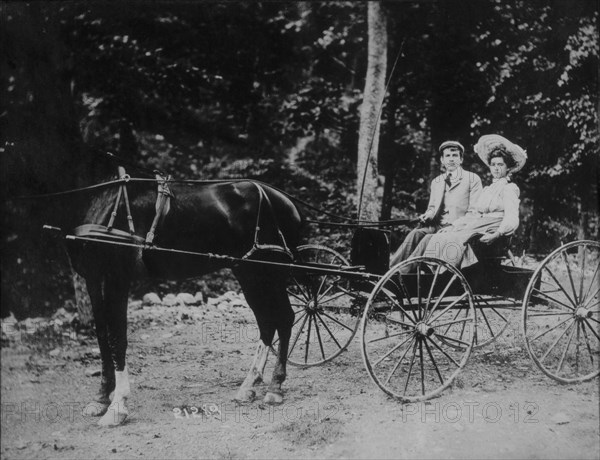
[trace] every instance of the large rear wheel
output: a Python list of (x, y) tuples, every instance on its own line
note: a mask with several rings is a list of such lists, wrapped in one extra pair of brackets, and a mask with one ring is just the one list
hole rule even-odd
[(467, 281), (459, 270), (442, 260), (428, 257), (418, 257), (403, 262), (391, 268), (380, 280), (371, 293), (362, 316), (362, 350), (365, 366), (374, 383), (389, 395), (405, 402), (412, 402), (426, 400), (437, 395), (450, 386), (467, 361), (473, 346), (476, 322), (473, 296)]
[(600, 272), (600, 243), (592, 241), (576, 241), (561, 246), (544, 259), (533, 274), (525, 293), (522, 306), (522, 327), (527, 349), (531, 357), (540, 369), (548, 376), (562, 383), (573, 383), (587, 381), (600, 375)]

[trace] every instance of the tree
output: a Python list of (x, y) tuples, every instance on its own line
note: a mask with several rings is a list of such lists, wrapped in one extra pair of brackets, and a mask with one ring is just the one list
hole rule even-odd
[(368, 62), (361, 112), (359, 134), (357, 167), (358, 219), (378, 220), (379, 214), (379, 206), (377, 194), (378, 180), (378, 172), (377, 163), (380, 127), (380, 118), (385, 92), (385, 83), (387, 64), (387, 21), (380, 2), (368, 2)]

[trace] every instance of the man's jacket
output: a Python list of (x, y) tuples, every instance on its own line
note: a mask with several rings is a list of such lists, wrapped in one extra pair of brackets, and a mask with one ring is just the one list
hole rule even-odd
[(446, 183), (446, 173), (439, 175), (432, 181), (431, 186), (430, 199), (426, 213), (428, 217), (441, 224), (450, 224), (458, 218), (463, 216), (468, 212), (475, 212), (475, 207), (480, 194), (482, 190), (482, 185), (481, 180), (477, 174), (459, 168), (453, 173), (457, 176), (448, 187)]

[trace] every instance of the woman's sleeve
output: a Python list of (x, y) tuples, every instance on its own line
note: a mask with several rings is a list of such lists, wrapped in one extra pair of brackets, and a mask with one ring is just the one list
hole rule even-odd
[(502, 193), (502, 199), (504, 210), (504, 216), (497, 231), (502, 235), (511, 234), (516, 230), (519, 224), (519, 209), (520, 201), (519, 197), (520, 193), (518, 186), (511, 183), (505, 187)]

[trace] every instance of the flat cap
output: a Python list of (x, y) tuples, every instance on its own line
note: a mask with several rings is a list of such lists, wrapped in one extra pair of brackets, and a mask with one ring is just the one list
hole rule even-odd
[(453, 147), (458, 148), (461, 152), (461, 154), (464, 154), (465, 150), (462, 144), (457, 141), (449, 140), (444, 142), (439, 146), (439, 153), (442, 153), (444, 149), (448, 148), (449, 147)]

